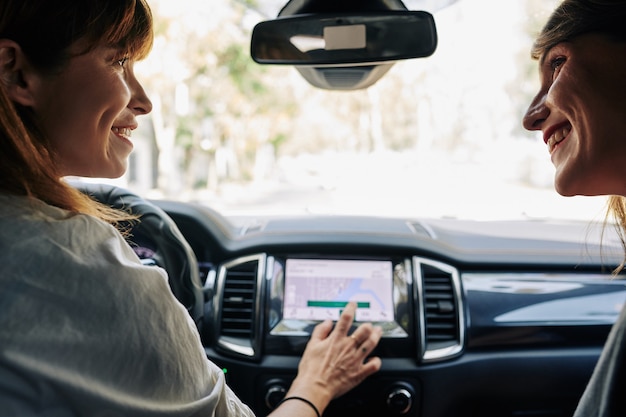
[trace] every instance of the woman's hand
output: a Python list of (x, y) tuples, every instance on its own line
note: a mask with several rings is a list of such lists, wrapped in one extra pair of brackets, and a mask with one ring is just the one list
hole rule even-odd
[(350, 336), (348, 333), (352, 325), (357, 307), (355, 303), (349, 302), (334, 328), (332, 321), (326, 321), (316, 326), (303, 354), (298, 370), (298, 374), (286, 396), (299, 396), (307, 399), (316, 405), (321, 414), (332, 399), (339, 397), (358, 385), (366, 378), (379, 370), (381, 366), (381, 358), (375, 357), (367, 358), (377, 345), (382, 335), (382, 329), (367, 323), (360, 325)]

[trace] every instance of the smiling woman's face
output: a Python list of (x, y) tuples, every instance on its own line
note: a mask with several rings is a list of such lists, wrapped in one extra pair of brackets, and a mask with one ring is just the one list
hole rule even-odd
[(126, 170), (128, 157), (133, 147), (131, 140), (131, 131), (138, 127), (136, 116), (150, 112), (152, 105), (134, 74), (132, 60), (128, 60), (122, 51), (107, 47), (97, 47), (89, 52), (73, 56), (59, 72), (40, 76), (35, 95), (35, 103), (33, 108), (40, 122), (41, 127), (49, 140), (61, 174), (78, 176), (115, 178), (121, 176)]
[(550, 49), (540, 60), (541, 89), (532, 102), (524, 118), (524, 127), (530, 130), (541, 130), (556, 169), (555, 188), (561, 195), (626, 195), (626, 80), (626, 43), (612, 41), (603, 35), (588, 34), (579, 36), (570, 42), (562, 42)]

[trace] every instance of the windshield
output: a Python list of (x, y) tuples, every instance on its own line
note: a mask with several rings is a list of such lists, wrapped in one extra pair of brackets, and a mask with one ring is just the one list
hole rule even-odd
[(553, 169), (547, 150), (538, 134), (524, 131), (520, 120), (538, 87), (536, 63), (529, 58), (530, 43), (557, 1), (533, 0), (463, 0), (436, 10), (434, 2), (406, 2), (407, 7), (433, 12), (437, 26), (439, 44), (432, 57), (397, 62), (383, 78), (368, 89), (352, 91), (326, 91), (309, 85), (292, 66), (259, 66), (249, 56), (249, 37), (254, 23), (276, 17), (282, 3), (276, 1), (192, 0), (151, 0), (156, 22), (156, 42), (151, 56), (135, 68), (155, 105), (151, 117), (142, 119), (141, 133), (134, 135), (136, 148), (123, 184), (148, 197), (202, 202), (226, 215), (255, 214), (339, 214), (476, 219), (565, 218), (603, 220), (605, 197), (559, 197), (552, 187)]

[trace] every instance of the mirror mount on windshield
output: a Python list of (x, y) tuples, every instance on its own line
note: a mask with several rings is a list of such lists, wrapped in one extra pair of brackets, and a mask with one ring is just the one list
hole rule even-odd
[[(313, 0), (297, 0), (299, 10), (290, 2), (281, 11), (277, 19), (261, 22), (254, 27), (251, 42), (251, 55), (255, 62), (262, 64), (294, 65), (309, 82), (317, 87), (329, 89), (351, 89), (366, 88), (378, 80), (398, 60), (427, 57), (433, 54), (437, 45), (437, 35), (434, 19), (430, 13), (423, 11), (408, 11), (399, 1), (392, 5), (387, 1), (363, 1), (357, 10), (331, 10), (328, 5), (334, 2), (317, 3)], [(324, 9), (315, 9), (314, 4), (325, 4)], [(284, 13), (296, 13), (291, 16)]]

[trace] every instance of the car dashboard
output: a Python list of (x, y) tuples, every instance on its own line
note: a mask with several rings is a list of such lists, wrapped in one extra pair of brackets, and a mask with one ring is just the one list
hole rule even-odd
[(324, 416), (560, 416), (571, 415), (596, 362), (612, 324), (616, 321), (626, 296), (625, 282), (610, 273), (622, 260), (622, 248), (609, 229), (589, 222), (530, 220), (488, 222), (448, 219), (412, 219), (346, 216), (225, 217), (204, 205), (167, 201), (153, 201), (172, 218), (197, 256), (205, 299), (201, 335), (208, 358), (223, 369), (230, 387), (259, 415), (267, 415), (282, 398), (296, 374), (298, 362), (314, 325), (325, 319), (336, 320), (347, 298), (358, 295), (357, 321), (369, 321), (381, 326), (385, 332), (374, 354), (382, 358), (382, 369), (348, 394), (331, 402)]

